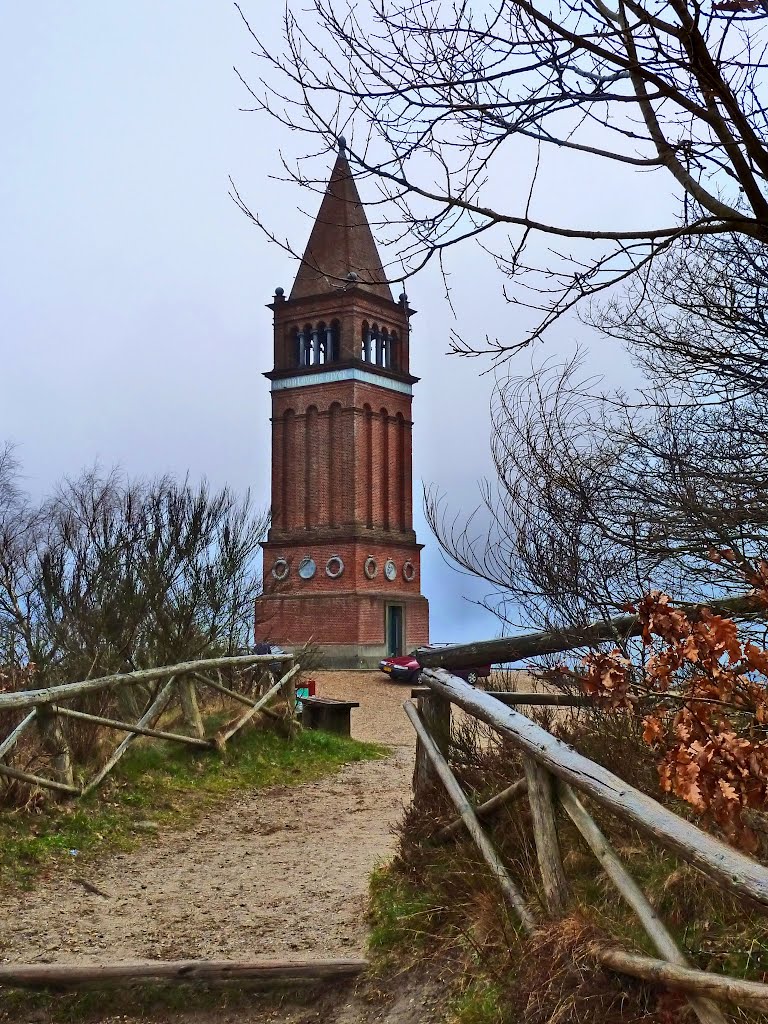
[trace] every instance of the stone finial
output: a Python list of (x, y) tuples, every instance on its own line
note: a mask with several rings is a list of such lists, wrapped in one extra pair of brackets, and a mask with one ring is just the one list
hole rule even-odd
[(339, 155), (345, 155), (347, 144), (345, 137), (341, 135), (337, 138), (338, 148)]

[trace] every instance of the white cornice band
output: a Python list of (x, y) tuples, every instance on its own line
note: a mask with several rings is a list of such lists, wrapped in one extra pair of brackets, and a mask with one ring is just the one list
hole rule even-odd
[(312, 374), (303, 374), (271, 381), (271, 392), (342, 381), (352, 380), (374, 385), (389, 390), (412, 396), (413, 392), (412, 385), (407, 383), (354, 367), (341, 369), (320, 371)]

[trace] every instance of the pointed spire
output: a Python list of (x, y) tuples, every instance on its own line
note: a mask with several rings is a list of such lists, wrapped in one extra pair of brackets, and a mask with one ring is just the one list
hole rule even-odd
[(346, 141), (339, 137), (339, 153), (290, 294), (290, 299), (339, 291), (350, 282), (381, 297), (394, 302), (377, 249), (346, 155)]

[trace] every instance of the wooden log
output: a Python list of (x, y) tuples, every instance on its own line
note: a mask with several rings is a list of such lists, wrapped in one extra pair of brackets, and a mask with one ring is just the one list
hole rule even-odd
[(426, 755), (431, 761), (438, 775), (483, 857), (498, 883), (507, 900), (514, 910), (525, 932), (530, 934), (536, 929), (536, 920), (532, 912), (528, 907), (522, 894), (514, 884), (494, 847), (482, 829), (470, 804), (443, 755), (427, 730), (415, 705), (409, 700), (403, 705), (408, 718), (412, 723), (423, 746)]
[(106, 727), (131, 733), (166, 740), (174, 741), (201, 748), (209, 749), (215, 746), (213, 741), (141, 726), (137, 724), (131, 724), (62, 707), (57, 707), (57, 712), (66, 717), (92, 722)]
[(197, 672), (193, 674), (198, 681), (218, 692), (229, 697), (237, 702), (252, 708), (258, 702), (225, 686), (221, 683), (213, 680)]
[[(583, 707), (596, 707), (596, 702), (593, 697), (563, 693), (550, 693), (515, 691), (507, 691), (485, 690), (488, 694), (507, 706), (524, 705), (532, 706)], [(411, 697), (419, 697), (431, 691), (428, 686), (418, 686), (411, 690)]]
[(507, 706), (525, 705), (529, 706), (562, 707), (584, 708), (596, 706), (596, 701), (592, 697), (562, 693), (509, 692), (504, 691), (486, 691)]
[[(586, 626), (570, 627), (559, 630), (532, 633), (519, 636), (437, 648), (424, 648), (416, 651), (415, 656), (422, 667), (469, 668), (487, 664), (510, 664), (533, 657), (576, 649), (608, 641), (614, 641), (640, 635), (642, 627), (636, 615), (628, 614)], [(685, 606), (690, 619), (695, 620), (702, 609), (710, 610), (723, 615), (764, 619), (766, 614), (764, 606), (753, 595), (740, 595), (706, 604)]]
[(764, 1012), (768, 1010), (768, 985), (671, 964), (666, 961), (626, 951), (618, 948), (595, 945), (590, 952), (602, 965), (618, 972), (653, 983), (660, 984), (702, 997), (733, 1003), (740, 1007)]
[(33, 722), (37, 715), (37, 710), (33, 708), (22, 720), (0, 744), (0, 758), (7, 754), (20, 737)]
[[(622, 897), (633, 910), (658, 952), (667, 962), (684, 968), (690, 965), (668, 930), (634, 879), (624, 866), (599, 827), (570, 787), (562, 784), (558, 788), (561, 803), (605, 871), (618, 890)], [(720, 1009), (708, 1000), (695, 995), (688, 998), (691, 1006), (702, 1024), (726, 1024)]]
[(215, 961), (199, 960), (122, 962), (109, 964), (7, 964), (0, 966), (0, 986), (19, 988), (48, 988), (113, 987), (151, 980), (173, 983), (180, 982), (206, 984), (245, 981), (271, 986), (337, 981), (357, 976), (367, 968), (367, 961), (360, 959), (330, 959), (310, 961)]
[[(83, 795), (87, 795), (97, 787), (114, 767), (126, 751), (135, 738), (136, 733), (132, 732), (121, 742), (107, 762), (96, 774), (90, 782), (83, 788)], [(162, 688), (148, 709), (136, 725), (140, 727), (149, 727), (163, 711), (171, 698), (173, 691), (173, 677), (170, 678)]]
[(184, 723), (190, 729), (192, 736), (202, 739), (205, 735), (205, 729), (197, 702), (194, 679), (186, 676), (177, 682)]
[(122, 686), (154, 681), (210, 668), (249, 666), (253, 664), (292, 661), (292, 655), (251, 655), (200, 660), (118, 674), (34, 690), (0, 693), (0, 711), (32, 707), (50, 703), (58, 703), (83, 694)]
[[(486, 820), (499, 810), (503, 806), (519, 798), (528, 792), (528, 780), (524, 778), (518, 780), (493, 797), (473, 809), (478, 820)], [(432, 841), (439, 843), (445, 842), (461, 831), (464, 827), (464, 820), (460, 817), (436, 831)]]
[(300, 667), (297, 663), (269, 689), (265, 695), (258, 700), (246, 713), (224, 732), (217, 737), (220, 744), (224, 745), (236, 733), (275, 695), (286, 687)]
[(436, 669), (423, 671), (422, 679), (439, 693), (479, 719), (500, 730), (521, 749), (563, 781), (586, 793), (605, 808), (698, 868), (724, 888), (768, 907), (768, 868), (710, 835), (628, 784), (600, 765), (581, 755), (530, 719), (444, 670)]
[[(195, 678), (200, 682), (242, 704), (249, 707), (254, 707), (259, 702), (226, 687), (224, 685), (198, 673), (194, 673)], [(261, 714), (263, 714), (275, 721), (281, 722), (283, 720), (271, 709), (264, 706), (259, 709)]]
[(532, 817), (534, 836), (546, 907), (550, 915), (557, 916), (564, 913), (568, 900), (568, 887), (563, 868), (557, 829), (555, 809), (553, 798), (552, 778), (546, 770), (530, 757), (524, 757), (525, 774), (528, 785), (528, 796)]
[(81, 795), (81, 791), (79, 787), (62, 783), (35, 775), (12, 767), (4, 764), (0, 764), (0, 775), (1, 775), (34, 785), (60, 792), (76, 795)]
[(70, 748), (60, 717), (52, 706), (44, 705), (37, 709), (37, 723), (43, 748), (51, 758), (51, 765), (55, 780), (64, 785), (70, 787), (74, 786), (74, 775)]
[[(431, 738), (443, 757), (447, 759), (449, 751), (451, 726), (451, 704), (432, 692), (419, 697), (418, 709), (421, 719)], [(438, 777), (432, 761), (419, 738), (417, 738), (414, 773), (412, 782), (415, 799), (427, 793)]]

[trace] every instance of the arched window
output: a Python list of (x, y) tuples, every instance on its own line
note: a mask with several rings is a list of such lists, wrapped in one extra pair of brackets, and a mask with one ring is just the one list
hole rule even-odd
[(361, 359), (366, 362), (371, 362), (372, 344), (372, 333), (367, 321), (363, 321), (362, 328), (361, 355)]
[(302, 366), (302, 344), (301, 333), (297, 326), (291, 329), (291, 349), (293, 361), (296, 366)]
[(340, 358), (340, 323), (338, 319), (334, 319), (327, 330), (328, 334), (327, 345), (327, 356), (326, 361), (331, 362), (337, 362)]
[(325, 322), (321, 321), (313, 331), (313, 364), (318, 365), (328, 362), (328, 349), (327, 328)]
[(399, 339), (396, 331), (392, 331), (390, 335), (388, 348), (389, 356), (388, 366), (392, 369), (399, 369), (400, 358), (399, 347)]
[(300, 366), (309, 366), (312, 362), (312, 324), (306, 323), (301, 332), (301, 354), (302, 356)]
[(380, 365), (386, 368), (390, 367), (390, 346), (391, 336), (386, 328), (382, 328), (381, 335), (381, 358)]
[(315, 325), (307, 323), (302, 327), (292, 327), (290, 334), (290, 345), (294, 364), (299, 367), (316, 366), (338, 361), (340, 357), (340, 321), (335, 319), (329, 324), (322, 320)]

